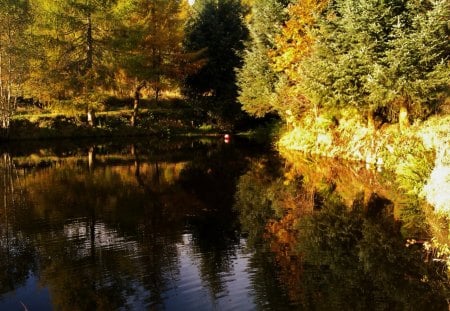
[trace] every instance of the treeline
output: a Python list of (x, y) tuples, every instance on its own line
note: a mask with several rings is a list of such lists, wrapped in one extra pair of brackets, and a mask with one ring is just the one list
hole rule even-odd
[(322, 111), (334, 112), (347, 108), (355, 108), (367, 118), (369, 128), (374, 128), (374, 113), (390, 122), (399, 120), (401, 127), (407, 126), (411, 118), (418, 117), (422, 118), (438, 110), (448, 97), (450, 74), (449, 66), (450, 56), (450, 3), (446, 0), (395, 0), (391, 1), (369, 0), (304, 0), (300, 1), (274, 0), (254, 0), (250, 23), (251, 40), (244, 56), (244, 66), (238, 73), (239, 99), (246, 111), (259, 117), (271, 112), (276, 112), (289, 122), (294, 123), (307, 113), (317, 115)]
[(411, 113), (416, 117), (424, 117), (437, 110), (448, 97), (450, 48), (449, 31), (450, 3), (446, 0), (210, 0), (196, 0), (192, 6), (184, 0), (0, 0), (0, 92), (1, 128), (7, 128), (19, 97), (32, 97), (40, 101), (65, 100), (81, 103), (88, 109), (112, 95), (121, 98), (134, 97), (134, 117), (143, 89), (157, 101), (164, 90), (178, 90), (212, 119), (231, 124), (243, 117), (241, 108), (249, 114), (259, 117), (274, 113), (291, 123), (308, 114), (354, 107), (366, 116), (369, 127), (374, 127), (373, 114), (381, 115), (389, 121), (398, 121), (406, 126)]
[(145, 88), (147, 95), (157, 100), (164, 90), (179, 90), (200, 102), (204, 97), (215, 101), (218, 97), (223, 102), (233, 102), (237, 94), (234, 69), (242, 64), (239, 54), (243, 49), (248, 34), (244, 21), (245, 8), (238, 0), (204, 1), (199, 0), (192, 6), (185, 0), (0, 0), (0, 88), (2, 127), (7, 128), (18, 98), (33, 98), (41, 102), (69, 100), (75, 103), (83, 103), (88, 110), (109, 95), (121, 98), (135, 97), (135, 112), (142, 92)]
[(72, 98), (82, 96), (88, 97), (97, 92), (108, 92), (120, 95), (129, 93), (136, 80), (147, 80), (156, 94), (181, 73), (181, 43), (183, 39), (183, 26), (187, 4), (181, 1), (128, 1), (92, 0), (86, 1), (13, 0), (0, 2), (0, 49), (2, 74), (0, 78), (3, 92), (12, 93), (16, 95), (35, 96), (43, 100)]

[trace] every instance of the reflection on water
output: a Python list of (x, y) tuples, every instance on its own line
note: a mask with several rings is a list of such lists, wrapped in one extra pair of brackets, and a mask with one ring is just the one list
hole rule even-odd
[[(357, 171), (331, 163), (312, 163), (297, 159), (284, 161), (245, 142), (233, 141), (230, 145), (218, 140), (183, 139), (175, 141), (101, 142), (43, 146), (39, 145), (5, 150), (1, 159), (0, 248), (0, 310), (108, 310), (122, 308), (133, 309), (201, 310), (372, 309), (421, 309), (427, 306), (437, 309), (447, 309), (448, 288), (446, 270), (442, 263), (434, 260), (421, 245), (428, 237), (420, 207), (408, 204), (386, 179), (364, 170)], [(406, 238), (415, 237), (419, 243), (406, 247)]]
[[(429, 218), (424, 216), (425, 207), (420, 207), (417, 199), (413, 202), (395, 188), (388, 178), (375, 172), (325, 159), (310, 160), (298, 155), (285, 155), (288, 160), (277, 170), (272, 158), (262, 157), (252, 161), (247, 172), (241, 176), (237, 185), (236, 205), (239, 210), (242, 229), (248, 234), (247, 241), (255, 250), (254, 258), (263, 257), (268, 253), (273, 254), (272, 272), (275, 265), (277, 279), (284, 287), (285, 292), (294, 309), (316, 310), (422, 310), (427, 309), (448, 310), (449, 286), (446, 267), (426, 246), (430, 237)], [(273, 276), (270, 271), (264, 271), (263, 264), (255, 271)], [(270, 309), (279, 310), (275, 301)]]

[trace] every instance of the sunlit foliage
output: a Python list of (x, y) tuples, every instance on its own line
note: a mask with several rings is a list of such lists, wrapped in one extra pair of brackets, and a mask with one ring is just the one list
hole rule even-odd
[(136, 1), (118, 1), (116, 12), (121, 22), (117, 30), (115, 45), (120, 51), (118, 69), (115, 80), (120, 84), (119, 89), (127, 89), (128, 95), (135, 90), (129, 85), (135, 85), (147, 80), (147, 86), (153, 93), (154, 98), (158, 99), (162, 91), (176, 87), (178, 82), (183, 78), (183, 73), (188, 70), (183, 67), (188, 65), (187, 59), (182, 50), (182, 43), (184, 36), (184, 25), (188, 10), (187, 3), (182, 0), (160, 1)]
[(37, 0), (33, 2), (33, 13), (35, 17), (33, 31), (36, 38), (35, 42), (37, 54), (33, 60), (34, 64), (31, 82), (38, 87), (33, 90), (33, 95), (46, 99), (61, 99), (79, 96), (88, 96), (94, 91), (106, 87), (111, 83), (112, 73), (110, 69), (112, 51), (109, 38), (111, 37), (114, 20), (112, 13), (113, 1), (106, 0), (74, 1), (61, 0), (57, 1)]
[(24, 82), (27, 80), (29, 71), (31, 46), (30, 37), (27, 28), (31, 22), (32, 18), (30, 10), (30, 5), (28, 0), (22, 0), (18, 1), (12, 0), (2, 0), (0, 3), (0, 129), (5, 132), (9, 127), (10, 120), (16, 108), (16, 101), (15, 97), (21, 95)]
[(244, 52), (243, 67), (238, 70), (237, 82), (239, 89), (239, 95), (238, 99), (241, 104), (243, 109), (250, 114), (260, 117), (274, 110), (273, 100), (274, 100), (275, 85), (278, 78), (277, 74), (270, 65), (269, 51), (274, 48), (276, 37), (281, 31), (282, 23), (286, 18), (285, 9), (288, 1), (270, 0), (259, 0), (254, 2), (251, 8), (250, 19), (248, 23), (250, 38)]
[(299, 89), (300, 83), (303, 79), (300, 70), (300, 66), (307, 56), (309, 56), (313, 47), (315, 38), (314, 30), (317, 26), (318, 20), (322, 14), (326, 11), (328, 0), (310, 0), (306, 1), (297, 1), (292, 3), (288, 9), (288, 14), (289, 18), (286, 22), (281, 33), (275, 37), (275, 46), (270, 52), (272, 69), (280, 76), (276, 88), (277, 98), (274, 104), (276, 109), (280, 115), (286, 117), (286, 113), (293, 114), (297, 117), (309, 106), (308, 100), (303, 92)]

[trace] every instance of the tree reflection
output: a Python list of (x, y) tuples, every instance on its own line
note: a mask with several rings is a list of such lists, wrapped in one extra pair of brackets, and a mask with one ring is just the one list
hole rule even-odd
[[(301, 298), (301, 303), (312, 303), (317, 306), (338, 306), (343, 309), (353, 308), (360, 309), (370, 309), (375, 305), (381, 309), (402, 310), (411, 306), (421, 309), (433, 306), (437, 311), (447, 308), (446, 300), (448, 289), (437, 286), (444, 276), (438, 264), (425, 262), (423, 249), (417, 248), (405, 248), (405, 240), (400, 231), (401, 223), (395, 220), (390, 208), (392, 203), (373, 194), (367, 204), (358, 199), (350, 211), (333, 193), (324, 199), (324, 205), (321, 211), (303, 219), (299, 228), (299, 250), (305, 260), (305, 273), (302, 284), (304, 292)], [(319, 270), (322, 278), (316, 277)]]
[[(406, 226), (395, 214), (395, 203), (363, 187), (355, 187), (352, 201), (348, 186), (335, 184), (341, 180), (340, 171), (329, 169), (332, 175), (315, 175), (309, 170), (304, 177), (296, 170), (289, 169), (287, 173), (281, 171), (270, 179), (265, 171), (267, 165), (263, 162), (258, 162), (239, 180), (236, 204), (244, 230), (249, 233), (249, 241), (253, 241), (257, 246), (252, 263), (258, 266), (258, 274), (254, 276), (258, 303), (262, 306), (273, 303), (265, 295), (268, 291), (287, 296), (290, 302), (301, 308), (324, 310), (332, 308), (347, 310), (381, 309), (400, 310), (411, 308), (423, 309), (432, 307), (437, 310), (446, 309), (449, 289), (445, 271), (441, 263), (426, 261), (426, 252), (418, 244), (407, 248), (405, 234), (417, 234), (419, 226)], [(279, 269), (279, 280), (270, 280), (270, 272), (264, 278), (264, 261), (259, 259), (262, 255), (274, 261)], [(341, 190), (345, 190), (345, 200), (341, 195)], [(381, 189), (381, 184), (377, 184), (375, 189)]]
[(16, 225), (16, 220), (25, 217), (23, 196), (22, 189), (16, 184), (17, 172), (10, 156), (11, 155), (4, 153), (0, 159), (0, 175), (1, 179), (0, 194), (2, 199), (0, 205), (0, 294), (10, 292), (23, 285), (31, 273), (35, 272), (36, 266), (36, 259), (34, 255), (35, 250), (31, 242), (24, 233)]
[[(129, 164), (106, 166), (100, 162), (88, 161), (89, 166), (78, 165), (79, 162), (60, 164), (57, 170), (50, 167), (32, 171), (24, 181), (29, 196), (35, 204), (25, 219), (15, 219), (16, 226), (26, 228), (28, 234), (35, 239), (30, 244), (36, 245), (39, 256), (40, 276), (42, 285), (49, 287), (55, 308), (62, 310), (109, 310), (128, 305), (128, 297), (133, 297), (137, 291), (149, 292), (148, 305), (162, 304), (163, 300), (162, 294), (170, 285), (176, 266), (177, 251), (175, 246), (182, 230), (184, 214), (190, 207), (164, 209), (163, 204), (171, 204), (165, 198), (173, 196), (177, 191), (171, 188), (167, 177), (174, 178), (177, 173), (177, 164), (157, 164), (156, 173), (153, 164)], [(34, 226), (23, 226), (26, 221), (37, 223), (35, 227), (46, 225), (46, 231), (32, 234)], [(21, 280), (12, 273), (7, 272), (8, 277)], [(160, 174), (165, 175), (161, 184)], [(184, 199), (172, 199), (173, 203)], [(171, 229), (176, 234), (168, 234)], [(164, 174), (167, 169), (171, 174)]]
[[(51, 152), (44, 150), (39, 152), (46, 159), (35, 156), (17, 160), (22, 166), (24, 176), (21, 181), (27, 190), (26, 196), (33, 204), (27, 204), (27, 216), (13, 221), (14, 225), (30, 237), (30, 252), (36, 259), (41, 285), (49, 288), (53, 306), (59, 310), (106, 310), (132, 307), (137, 300), (141, 308), (164, 308), (167, 292), (179, 283), (180, 250), (179, 246), (187, 229), (192, 233), (193, 254), (204, 284), (210, 291), (214, 302), (222, 295), (226, 288), (224, 274), (233, 270), (232, 264), (239, 242), (238, 226), (231, 208), (237, 178), (246, 166), (244, 155), (221, 143), (206, 148), (196, 148), (195, 157), (185, 156), (184, 161), (166, 162), (139, 143), (122, 149), (120, 154), (107, 154), (102, 146), (90, 145), (79, 153), (67, 152), (64, 159), (54, 157)], [(21, 278), (8, 271), (6, 276), (20, 282)]]
[(200, 272), (202, 280), (208, 287), (214, 301), (226, 291), (225, 276), (233, 270), (232, 262), (235, 257), (239, 241), (239, 230), (235, 212), (232, 208), (237, 179), (247, 165), (242, 154), (235, 149), (224, 144), (220, 144), (209, 152), (189, 164), (182, 172), (180, 176), (180, 185), (185, 191), (194, 195), (201, 207), (201, 212), (195, 217), (190, 217), (188, 221), (192, 236), (195, 254), (200, 260)]
[[(245, 270), (250, 276), (256, 308), (277, 310), (296, 309), (371, 309), (446, 308), (447, 282), (442, 263), (429, 259), (420, 244), (405, 247), (406, 237), (422, 235), (415, 208), (398, 210), (399, 197), (390, 196), (376, 177), (364, 171), (355, 184), (350, 184), (352, 174), (339, 167), (313, 167), (308, 171), (307, 162), (283, 162), (271, 155), (257, 156), (240, 152), (231, 145), (218, 143), (173, 161), (169, 161), (138, 144), (121, 148), (119, 153), (106, 152), (104, 147), (97, 145), (63, 159), (54, 159), (50, 152), (43, 150), (44, 160), (35, 156), (14, 161), (6, 157), (2, 163), (3, 186), (0, 190), (4, 203), (0, 212), (0, 274), (1, 294), (20, 287), (31, 272), (39, 276), (41, 285), (48, 287), (55, 309), (65, 310), (150, 309), (163, 309), (179, 288), (186, 268), (191, 275), (200, 276), (200, 291), (206, 289), (213, 304), (220, 305), (231, 290), (229, 282), (244, 243), (248, 246), (249, 267)], [(411, 213), (408, 222), (403, 221), (405, 212)], [(14, 170), (14, 163), (23, 163), (19, 170)], [(13, 177), (19, 172), (21, 179)], [(362, 183), (367, 178), (369, 185)]]
[[(132, 292), (132, 284), (123, 277), (124, 272), (133, 268), (133, 262), (124, 259), (129, 251), (116, 246), (122, 237), (117, 229), (120, 225), (115, 221), (119, 219), (117, 213), (118, 208), (127, 201), (126, 192), (119, 191), (124, 185), (120, 176), (109, 170), (92, 169), (85, 175), (83, 168), (68, 168), (42, 170), (26, 181), (36, 207), (34, 211), (36, 219), (41, 218), (49, 227), (47, 231), (36, 236), (41, 262), (41, 283), (49, 287), (54, 305), (59, 310), (87, 310), (91, 309), (106, 310), (113, 309), (125, 304), (126, 300), (125, 292)], [(125, 217), (123, 228), (129, 228), (133, 226), (127, 225)]]
[[(299, 182), (292, 182), (285, 188), (283, 172), (280, 162), (272, 157), (263, 157), (254, 160), (251, 164), (249, 169), (239, 180), (235, 197), (235, 208), (238, 212), (243, 232), (247, 234), (249, 248), (253, 249), (254, 253), (250, 261), (251, 267), (255, 272), (252, 278), (252, 284), (255, 290), (255, 302), (259, 309), (282, 310), (292, 308), (291, 304), (295, 298), (301, 270), (300, 258), (295, 251), (294, 218), (292, 214), (286, 218), (283, 217), (283, 205), (292, 209), (295, 205), (294, 198), (290, 193), (297, 188)], [(273, 276), (276, 270), (276, 277)]]

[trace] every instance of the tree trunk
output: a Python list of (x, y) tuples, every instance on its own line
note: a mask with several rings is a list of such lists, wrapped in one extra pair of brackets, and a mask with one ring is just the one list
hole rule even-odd
[(137, 89), (136, 89), (134, 94), (133, 109), (131, 120), (131, 126), (134, 127), (136, 126), (137, 117), (140, 100), (140, 91)]
[(131, 118), (131, 122), (130, 122), (132, 127), (135, 127), (137, 122), (137, 118), (140, 101), (140, 93), (141, 89), (145, 87), (147, 82), (143, 81), (136, 87), (134, 94), (133, 106), (133, 110)]
[(95, 112), (91, 109), (89, 109), (87, 113), (87, 120), (90, 127), (94, 127), (95, 125)]
[(375, 133), (376, 128), (375, 125), (374, 117), (374, 113), (373, 109), (369, 109), (367, 113), (367, 126), (368, 130), (372, 133)]
[(85, 37), (86, 42), (85, 43), (85, 51), (86, 49), (84, 69), (82, 67), (83, 80), (84, 88), (83, 86), (84, 91), (88, 94), (92, 92), (94, 87), (93, 78), (94, 51), (93, 29), (92, 21), (92, 17), (90, 12), (88, 12), (86, 18), (87, 27)]
[(88, 152), (88, 163), (89, 171), (92, 171), (94, 169), (95, 161), (95, 157), (96, 155), (95, 150), (95, 146), (92, 147), (91, 146)]
[(3, 55), (1, 50), (0, 52), (0, 97), (3, 97), (4, 90), (3, 81), (3, 73), (2, 69), (3, 65)]
[(155, 88), (155, 101), (157, 104), (159, 100), (160, 90), (158, 86), (156, 87)]
[(407, 99), (403, 99), (400, 104), (399, 121), (399, 128), (401, 133), (402, 133), (410, 126), (408, 114), (408, 101)]
[(92, 26), (92, 20), (91, 15), (92, 14), (88, 13), (87, 20), (87, 24), (86, 45), (86, 73), (88, 73), (92, 70), (93, 66), (93, 47)]

